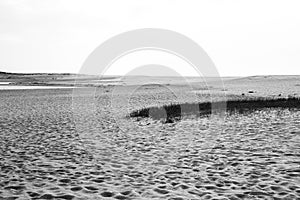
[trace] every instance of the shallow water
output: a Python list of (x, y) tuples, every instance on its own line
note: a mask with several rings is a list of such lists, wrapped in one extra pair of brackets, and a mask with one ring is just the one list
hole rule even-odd
[(41, 90), (46, 89), (64, 89), (73, 88), (75, 87), (69, 86), (30, 86), (14, 85), (10, 85), (9, 83), (3, 84), (0, 81), (0, 90), (32, 90), (43, 89)]
[(7, 85), (11, 83), (12, 82), (0, 82), (0, 85)]

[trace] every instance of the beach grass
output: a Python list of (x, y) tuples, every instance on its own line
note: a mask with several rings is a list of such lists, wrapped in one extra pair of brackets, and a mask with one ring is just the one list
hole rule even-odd
[(140, 117), (144, 118), (151, 117), (155, 119), (163, 118), (170, 119), (176, 119), (186, 115), (196, 115), (200, 116), (207, 115), (211, 114), (212, 110), (215, 109), (225, 108), (227, 113), (243, 113), (247, 111), (251, 111), (256, 110), (267, 108), (300, 108), (300, 97), (276, 98), (270, 98), (256, 97), (254, 98), (248, 98), (232, 100), (225, 101), (193, 103), (173, 104), (166, 105), (154, 107), (150, 107), (144, 108), (134, 111), (130, 113), (130, 117)]

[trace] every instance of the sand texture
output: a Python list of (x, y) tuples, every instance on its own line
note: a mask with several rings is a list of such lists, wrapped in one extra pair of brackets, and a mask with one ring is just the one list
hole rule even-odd
[[(114, 94), (118, 102), (111, 107), (111, 88), (99, 88), (94, 97), (87, 94), (73, 97), (72, 89), (24, 90), (0, 91), (0, 199), (163, 199), (167, 200), (200, 199), (300, 199), (300, 109), (266, 109), (248, 113), (227, 115), (223, 122), (205, 117), (200, 119), (186, 118), (175, 123), (165, 123), (148, 119), (123, 118), (125, 112), (148, 105), (169, 103), (173, 101), (171, 92), (167, 92), (154, 86), (132, 93), (129, 103), (121, 104), (127, 89), (122, 89), (122, 93)], [(202, 93), (196, 98), (206, 97)], [(186, 101), (193, 101), (193, 97)], [(189, 95), (183, 95), (188, 99)]]

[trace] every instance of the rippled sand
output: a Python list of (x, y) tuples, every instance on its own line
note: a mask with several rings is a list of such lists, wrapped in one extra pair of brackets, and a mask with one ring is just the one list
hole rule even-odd
[[(97, 105), (93, 105), (94, 110), (87, 108), (72, 108), (72, 90), (0, 91), (0, 199), (167, 199), (171, 200), (192, 199), (300, 199), (300, 110), (265, 110), (244, 114), (227, 115), (224, 121), (205, 118), (199, 119), (187, 118), (172, 125), (146, 119), (137, 120), (125, 118), (121, 120), (112, 113), (122, 110), (122, 104), (117, 108), (110, 108), (110, 92), (104, 93), (96, 98)], [(138, 106), (138, 101), (149, 105), (155, 101), (167, 101), (171, 98), (163, 98), (163, 93), (157, 96), (148, 91), (132, 97), (131, 108)], [(85, 104), (88, 105), (93, 98), (83, 98)]]

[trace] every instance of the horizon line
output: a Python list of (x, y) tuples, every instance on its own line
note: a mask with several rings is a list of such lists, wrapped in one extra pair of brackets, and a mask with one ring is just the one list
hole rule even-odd
[[(197, 77), (209, 77), (214, 78), (219, 76), (189, 76), (191, 75), (184, 76), (180, 76), (156, 75), (146, 75), (142, 74), (126, 75), (109, 74), (101, 75), (83, 74), (78, 73), (66, 72), (16, 72), (0, 71), (0, 74), (15, 75), (39, 75), (37, 74), (44, 75), (76, 75), (95, 76), (104, 76), (119, 77), (126, 76), (130, 77), (134, 76), (147, 77), (192, 77), (190, 78)], [(218, 77), (252, 77), (271, 76), (300, 76), (300, 74), (258, 74), (256, 75), (231, 75), (221, 76), (221, 75)]]

